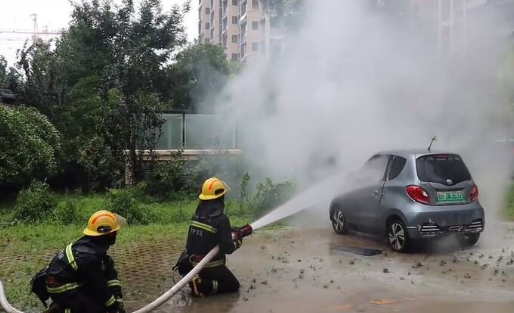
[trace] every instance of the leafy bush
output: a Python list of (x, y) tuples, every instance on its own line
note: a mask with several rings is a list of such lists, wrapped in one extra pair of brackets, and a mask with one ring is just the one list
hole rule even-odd
[(250, 198), (251, 194), (251, 192), (249, 188), (250, 180), (250, 176), (247, 171), (243, 176), (241, 182), (240, 188), (239, 207), (241, 213), (245, 212), (244, 211), (245, 206), (249, 206), (251, 202)]
[(42, 182), (35, 181), (26, 189), (22, 190), (18, 196), (14, 210), (14, 218), (17, 220), (27, 222), (40, 222), (50, 216), (57, 205), (57, 199), (55, 195), (51, 193), (47, 184)]
[(262, 216), (271, 210), (274, 209), (287, 201), (293, 196), (295, 189), (295, 184), (290, 181), (286, 181), (281, 183), (275, 184), (273, 182), (270, 178), (266, 178), (265, 183), (260, 183), (257, 187), (257, 191), (252, 200), (251, 208), (255, 216), (258, 217)]
[(132, 187), (126, 187), (122, 189), (110, 189), (107, 196), (108, 202), (107, 209), (126, 218), (129, 224), (140, 224), (145, 225), (150, 223), (157, 219), (155, 218), (143, 204), (145, 200), (144, 189), (147, 187), (143, 184), (139, 184), (138, 186)]
[(196, 169), (188, 167), (182, 157), (182, 151), (171, 154), (171, 160), (159, 162), (152, 173), (146, 178), (146, 193), (161, 200), (180, 199), (195, 194), (198, 190), (198, 173)]
[(25, 185), (34, 179), (43, 179), (57, 172), (57, 158), (61, 150), (60, 144), (61, 138), (59, 133), (46, 117), (32, 108), (9, 108), (4, 106), (0, 106), (0, 147), (2, 147), (2, 153), (0, 153), (0, 182), (7, 185)]
[(121, 177), (122, 167), (112, 152), (111, 148), (105, 144), (103, 138), (96, 136), (89, 141), (80, 151), (79, 164), (83, 166), (87, 174), (88, 189), (97, 190), (97, 191), (112, 185), (114, 181), (115, 181)]
[(74, 202), (70, 199), (66, 199), (65, 201), (61, 202), (58, 203), (53, 213), (54, 217), (54, 221), (56, 221), (60, 223), (61, 224), (66, 225), (71, 224), (77, 222), (78, 218), (77, 213), (77, 208)]

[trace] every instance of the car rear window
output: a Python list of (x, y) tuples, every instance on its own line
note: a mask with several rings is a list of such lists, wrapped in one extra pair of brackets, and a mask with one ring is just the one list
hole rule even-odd
[(447, 184), (447, 180), (450, 179), (454, 185), (463, 181), (471, 180), (471, 176), (466, 166), (459, 155), (443, 154), (440, 155), (430, 155), (419, 157), (416, 162), (418, 177), (421, 181)]

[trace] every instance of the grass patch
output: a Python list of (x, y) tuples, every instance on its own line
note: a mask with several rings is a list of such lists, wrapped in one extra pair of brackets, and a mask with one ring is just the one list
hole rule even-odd
[[(73, 203), (74, 217), (73, 222), (67, 225), (60, 224), (60, 220), (54, 216), (35, 224), (19, 223), (13, 224), (14, 203), (0, 203), (0, 280), (4, 281), (9, 301), (19, 309), (27, 311), (42, 311), (42, 306), (34, 295), (29, 295), (29, 281), (36, 272), (48, 264), (52, 257), (68, 244), (80, 237), (90, 215), (98, 210), (103, 209), (107, 206), (107, 198), (102, 195), (85, 196), (81, 195), (60, 195), (57, 203), (62, 204), (69, 202)], [(123, 252), (132, 249), (136, 246), (154, 245), (156, 244), (166, 246), (175, 245), (181, 248), (185, 243), (190, 220), (196, 208), (197, 204), (196, 199), (190, 201), (158, 202), (146, 201), (143, 205), (151, 213), (153, 220), (152, 224), (121, 227), (116, 245), (111, 249), (118, 259), (123, 257)], [(226, 213), (230, 218), (232, 225), (241, 226), (250, 222), (250, 214), (241, 211), (236, 203), (227, 202)], [(170, 255), (170, 259), (175, 257)]]

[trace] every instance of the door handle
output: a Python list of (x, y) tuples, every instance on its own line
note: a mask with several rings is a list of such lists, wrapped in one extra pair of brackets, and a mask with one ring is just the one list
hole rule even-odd
[(378, 190), (375, 190), (372, 194), (373, 197), (378, 197), (380, 193), (379, 192)]

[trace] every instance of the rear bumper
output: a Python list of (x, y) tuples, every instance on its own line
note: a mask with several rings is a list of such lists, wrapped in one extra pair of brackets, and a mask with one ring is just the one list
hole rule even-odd
[(410, 238), (427, 238), (456, 233), (466, 234), (479, 233), (483, 231), (485, 227), (485, 221), (484, 210), (478, 202), (465, 205), (453, 206), (425, 206), (409, 215), (406, 216), (407, 220), (406, 225)]

